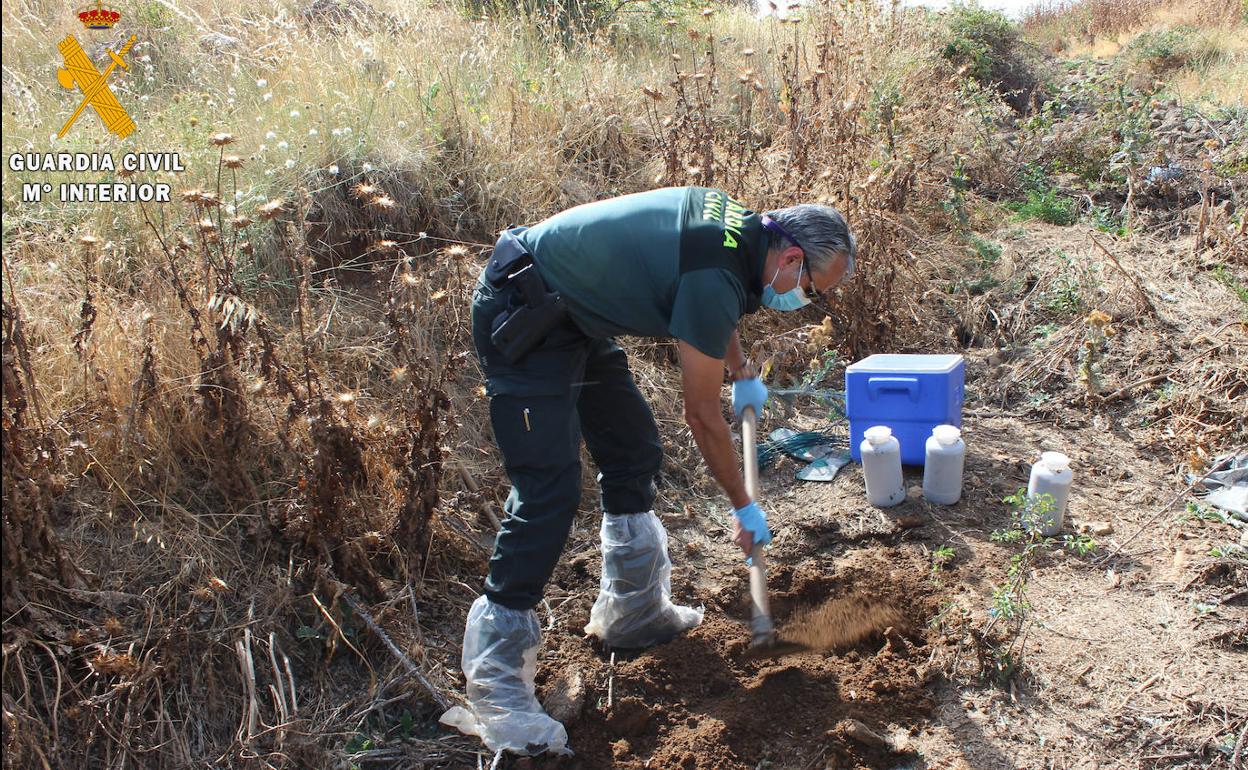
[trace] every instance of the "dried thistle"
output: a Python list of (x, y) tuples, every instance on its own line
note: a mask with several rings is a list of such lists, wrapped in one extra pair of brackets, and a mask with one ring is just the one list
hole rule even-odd
[(104, 650), (90, 657), (87, 662), (92, 671), (98, 675), (105, 676), (130, 676), (138, 671), (138, 665), (135, 659), (129, 654), (119, 654)]
[(272, 220), (278, 216), (286, 210), (286, 202), (282, 199), (278, 198), (267, 202), (259, 207), (257, 210), (258, 215), (261, 220), (268, 221)]
[(211, 145), (216, 146), (225, 146), (233, 143), (237, 140), (232, 134), (221, 132), (212, 135), (209, 140)]
[(238, 169), (244, 166), (244, 162), (238, 155), (227, 155), (222, 160), (223, 165), (227, 168), (232, 169)]

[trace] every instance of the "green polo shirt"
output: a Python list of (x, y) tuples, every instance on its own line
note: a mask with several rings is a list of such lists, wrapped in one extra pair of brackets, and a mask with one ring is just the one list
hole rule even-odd
[(550, 288), (564, 296), (571, 318), (586, 335), (597, 338), (624, 335), (679, 338), (709, 356), (722, 359), (741, 316), (757, 309), (761, 292), (760, 276), (766, 241), (759, 216), (717, 189), (690, 187), (660, 189), (591, 203), (569, 209), (525, 230), (520, 236)]

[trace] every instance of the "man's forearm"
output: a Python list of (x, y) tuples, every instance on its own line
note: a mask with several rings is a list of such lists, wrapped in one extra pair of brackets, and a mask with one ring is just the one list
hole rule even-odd
[(728, 371), (731, 379), (739, 379), (736, 374), (741, 372), (747, 362), (740, 342), (739, 333), (734, 331), (729, 340), (724, 359), (726, 368)]
[(728, 425), (720, 414), (717, 413), (689, 421), (694, 438), (705, 461), (713, 476), (729, 498), (734, 508), (740, 508), (749, 503), (751, 498), (746, 491)]

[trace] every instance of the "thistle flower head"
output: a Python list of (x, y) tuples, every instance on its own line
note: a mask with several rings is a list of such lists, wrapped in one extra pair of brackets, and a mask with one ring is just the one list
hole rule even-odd
[(286, 205), (284, 200), (279, 198), (271, 200), (260, 206), (257, 210), (260, 219), (267, 221), (273, 219), (286, 210)]
[(1086, 318), (1088, 325), (1098, 328), (1104, 328), (1112, 320), (1110, 315), (1098, 309), (1090, 312)]

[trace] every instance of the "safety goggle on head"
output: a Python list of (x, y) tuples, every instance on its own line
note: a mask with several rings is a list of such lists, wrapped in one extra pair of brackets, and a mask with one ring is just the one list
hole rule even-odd
[[(813, 278), (813, 274), (810, 269), (807, 256), (808, 250), (799, 241), (774, 219), (764, 214), (761, 218), (761, 223), (764, 229), (781, 236), (802, 250), (803, 256), (803, 269)], [(852, 277), (855, 267), (855, 262), (852, 252), (853, 236), (849, 235), (851, 246), (851, 251), (847, 253), (847, 265), (837, 285), (843, 285)]]

